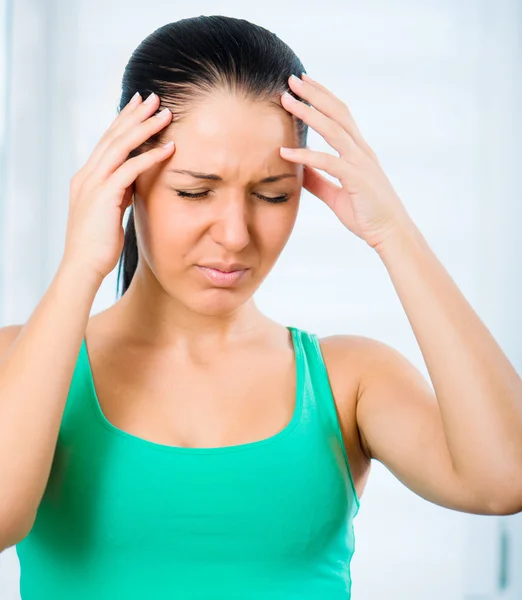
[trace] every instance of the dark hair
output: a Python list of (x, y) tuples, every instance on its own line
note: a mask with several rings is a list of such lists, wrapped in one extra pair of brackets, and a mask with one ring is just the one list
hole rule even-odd
[[(140, 43), (133, 53), (125, 68), (122, 83), (122, 91), (118, 112), (124, 108), (137, 90), (144, 100), (153, 90), (160, 98), (160, 110), (167, 105), (173, 113), (172, 122), (178, 121), (216, 88), (224, 88), (261, 101), (269, 101), (284, 110), (279, 101), (280, 95), (285, 91), (296, 97), (288, 85), (288, 78), (293, 74), (300, 76), (305, 70), (301, 62), (292, 50), (272, 32), (246, 20), (218, 15), (188, 18), (167, 24), (157, 29)], [(131, 205), (118, 272), (118, 286), (123, 271), (122, 296), (128, 288), (138, 265), (138, 251), (133, 209)], [(161, 144), (165, 130), (161, 130), (129, 154), (128, 159)], [(308, 126), (292, 114), (301, 148), (306, 146)]]

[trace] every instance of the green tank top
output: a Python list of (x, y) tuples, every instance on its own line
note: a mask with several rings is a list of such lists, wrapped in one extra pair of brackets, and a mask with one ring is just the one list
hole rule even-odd
[(15, 547), (20, 563), (21, 600), (75, 600), (224, 599), (228, 600), (349, 599), (351, 591), (350, 563), (354, 550), (353, 521), (359, 506), (326, 369), (317, 336), (290, 326), (296, 360), (297, 385), (295, 411), (288, 425), (272, 437), (246, 444), (214, 448), (186, 448), (153, 443), (116, 428), (104, 417), (96, 396), (87, 350), (83, 340), (66, 402), (49, 480), (30, 534)]

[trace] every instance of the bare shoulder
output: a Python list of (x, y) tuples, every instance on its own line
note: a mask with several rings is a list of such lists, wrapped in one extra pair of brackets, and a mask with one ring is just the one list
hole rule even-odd
[(361, 394), (363, 385), (368, 383), (373, 378), (377, 378), (382, 369), (392, 367), (399, 367), (403, 368), (410, 362), (399, 351), (382, 341), (359, 335), (334, 335), (320, 339), (325, 361), (329, 360), (333, 368), (339, 371), (341, 380), (346, 380), (351, 383), (354, 375), (358, 382), (358, 398)]
[(365, 356), (371, 349), (377, 345), (382, 345), (378, 341), (364, 336), (344, 334), (340, 334), (320, 338), (321, 347), (323, 350), (323, 354), (328, 354), (333, 362), (341, 361), (346, 369), (346, 361), (355, 362), (354, 367), (363, 363)]
[[(320, 338), (320, 344), (329, 375), (330, 382), (335, 398), (338, 409), (353, 416), (356, 425), (356, 412), (364, 377), (368, 370), (367, 366), (374, 349), (381, 346), (381, 342), (359, 335), (339, 334)], [(364, 449), (364, 440), (361, 440)]]
[[(385, 402), (391, 405), (389, 389), (400, 387), (393, 382), (400, 382), (402, 397), (406, 394), (404, 386), (408, 385), (410, 390), (417, 389), (428, 390), (429, 386), (417, 369), (398, 351), (384, 342), (364, 336), (340, 334), (321, 338), (320, 343), (338, 413), (339, 420), (359, 497), (368, 478), (372, 459), (375, 455), (366, 436), (374, 429), (367, 425), (375, 422), (375, 414), (382, 412), (380, 403)], [(379, 403), (376, 402), (373, 398), (379, 398)]]
[(0, 328), (0, 361), (5, 357), (21, 331), (25, 325), (11, 325)]
[(321, 345), (326, 344), (336, 352), (341, 360), (345, 360), (347, 356), (360, 362), (365, 360), (370, 357), (372, 352), (377, 349), (382, 349), (389, 348), (393, 350), (390, 346), (385, 343), (375, 339), (364, 336), (351, 334), (339, 334), (320, 338)]
[[(409, 361), (398, 351), (384, 342), (361, 335), (347, 335), (343, 334), (326, 337), (320, 340), (328, 370), (331, 371), (332, 384), (338, 387), (342, 395), (342, 389), (356, 389), (349, 401), (353, 406), (345, 406), (344, 410), (353, 411), (355, 420), (359, 424), (360, 400), (365, 389), (371, 386), (375, 387), (378, 383), (390, 370), (395, 372), (397, 376), (402, 377), (406, 371), (414, 369)], [(365, 454), (370, 458), (370, 452), (362, 431), (358, 426), (358, 435)]]
[(333, 335), (319, 339), (327, 368), (332, 379), (331, 383), (335, 385), (342, 391), (352, 392), (349, 399), (354, 404), (353, 408), (356, 409), (360, 388), (363, 381), (363, 376), (368, 372), (368, 365), (377, 351), (386, 351), (387, 346), (381, 342), (367, 337), (356, 335)]

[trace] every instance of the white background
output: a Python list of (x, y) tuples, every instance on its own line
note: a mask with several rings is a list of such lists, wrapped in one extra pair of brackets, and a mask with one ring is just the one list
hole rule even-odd
[[(26, 322), (54, 275), (63, 251), (70, 179), (88, 157), (95, 143), (116, 116), (122, 72), (132, 50), (152, 31), (165, 23), (192, 16), (218, 14), (244, 18), (272, 30), (295, 50), (310, 75), (328, 87), (348, 104), (363, 134), (378, 155), (387, 174), (426, 239), (516, 368), (522, 374), (522, 251), (519, 231), (522, 224), (520, 181), (522, 118), (522, 4), (516, 0), (365, 0), (257, 2), (191, 0), (187, 8), (171, 0), (144, 3), (137, 0), (2, 0), (2, 49), (0, 114), (0, 193), (0, 326)], [(473, 600), (522, 599), (522, 515), (501, 518), (468, 515), (436, 506), (414, 495), (376, 461), (355, 523), (356, 549), (352, 564), (354, 600)], [(323, 335), (350, 333), (376, 338), (397, 348), (430, 379), (419, 348), (388, 274), (377, 255), (348, 231), (318, 199), (303, 191), (302, 207), (294, 233), (272, 273), (256, 296), (261, 309), (277, 320)], [(19, 567), (13, 547), (0, 555), (0, 599), (18, 600)], [(114, 271), (102, 284), (91, 313), (95, 314), (115, 300), (116, 275)], [(332, 151), (316, 133), (310, 130), (309, 145), (316, 150)], [(498, 590), (502, 560), (508, 572), (508, 590)], [(508, 553), (502, 558), (499, 547), (503, 527), (508, 540)]]

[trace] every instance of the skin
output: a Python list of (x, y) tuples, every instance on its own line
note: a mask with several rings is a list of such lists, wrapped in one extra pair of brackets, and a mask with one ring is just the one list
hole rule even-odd
[[(412, 490), (429, 501), (454, 509), (481, 514), (513, 514), (520, 511), (520, 456), (520, 378), (409, 218), (372, 150), (362, 139), (346, 105), (320, 84), (303, 74), (303, 81), (288, 83), (310, 106), (281, 97), (281, 104), (288, 112), (304, 120), (338, 152), (340, 156), (300, 149), (285, 154), (282, 147), (296, 147), (292, 117), (273, 104), (254, 103), (216, 92), (184, 122), (168, 128), (168, 133), (179, 145), (173, 156), (136, 180), (136, 219), (141, 266), (122, 300), (89, 320), (85, 335), (97, 398), (103, 413), (113, 426), (156, 444), (203, 448), (243, 444), (272, 437), (287, 425), (295, 408), (295, 357), (288, 329), (262, 315), (251, 298), (274, 264), (293, 230), (302, 186), (326, 203), (350, 231), (366, 241), (382, 258), (409, 319), (435, 386), (435, 395), (421, 373), (398, 352), (384, 344), (361, 336), (333, 336), (320, 342), (359, 499), (368, 477), (372, 457), (380, 461)], [(241, 260), (250, 267), (247, 277), (235, 289), (215, 289), (197, 274), (194, 264), (214, 260)], [(208, 200), (180, 200), (175, 191), (195, 184), (191, 181), (165, 183), (169, 166), (189, 167), (201, 171), (218, 170), (224, 180), (192, 191), (212, 188)], [(283, 167), (293, 169), (296, 192), (285, 205), (258, 204), (259, 179)], [(21, 331), (14, 326), (0, 340), (0, 355)], [(314, 169), (324, 170), (342, 183), (340, 189)]]
[[(214, 95), (184, 121), (170, 125), (165, 137), (176, 141), (176, 150), (172, 157), (137, 178), (134, 207), (140, 255), (144, 257), (124, 301), (127, 315), (146, 315), (162, 326), (147, 324), (146, 335), (165, 344), (178, 343), (181, 334), (187, 336), (187, 343), (203, 334), (219, 346), (235, 331), (265, 323), (251, 297), (272, 268), (288, 240), (296, 220), (302, 184), (302, 165), (292, 164), (280, 157), (278, 149), (283, 144), (297, 144), (291, 117), (284, 110), (265, 103), (254, 103), (223, 92)], [(250, 268), (239, 286), (227, 289), (217, 288), (203, 278), (193, 265), (214, 261), (239, 261)], [(196, 179), (188, 175), (169, 172), (171, 168), (218, 174), (225, 180), (221, 182)], [(192, 199), (178, 196), (177, 190), (195, 193), (211, 190), (206, 198)], [(274, 183), (256, 184), (260, 179), (277, 174), (291, 174), (288, 178)], [(289, 194), (289, 201), (275, 204), (261, 199), (254, 194), (273, 197)], [(154, 306), (153, 315), (148, 308)]]
[[(298, 146), (292, 115), (271, 103), (252, 102), (223, 91), (214, 94), (183, 121), (169, 124), (164, 138), (176, 140), (175, 154), (136, 179), (134, 206), (140, 261), (128, 291), (116, 304), (90, 318), (85, 334), (98, 400), (106, 418), (115, 426), (134, 435), (159, 444), (194, 447), (214, 447), (241, 444), (267, 438), (282, 430), (292, 417), (295, 405), (295, 358), (289, 330), (260, 313), (252, 297), (274, 265), (291, 234), (297, 216), (303, 181), (303, 166), (286, 161), (279, 155), (280, 146)], [(366, 481), (370, 461), (362, 451), (356, 425), (357, 355), (352, 357), (354, 368), (346, 375), (346, 347), (337, 348), (334, 340), (321, 342), (341, 420), (341, 426), (359, 496)], [(193, 266), (215, 260), (243, 262), (250, 268), (245, 277), (233, 288), (216, 288)], [(187, 175), (168, 173), (171, 168), (219, 174), (222, 182), (195, 179)], [(206, 199), (180, 198), (175, 190), (196, 193), (212, 190)], [(273, 204), (259, 198), (256, 194), (273, 197), (289, 194), (288, 202)], [(259, 179), (280, 174), (293, 175), (274, 183), (258, 184)]]

